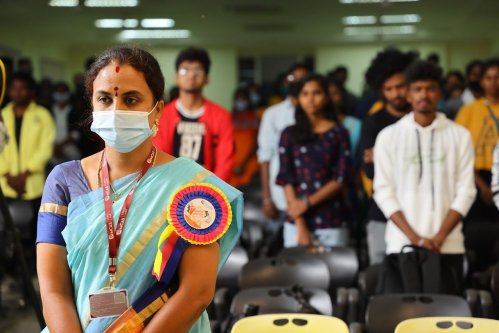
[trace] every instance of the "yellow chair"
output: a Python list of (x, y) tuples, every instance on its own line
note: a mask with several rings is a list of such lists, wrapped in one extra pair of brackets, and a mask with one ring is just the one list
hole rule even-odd
[(421, 318), (408, 319), (402, 322), (396, 327), (395, 333), (475, 333), (473, 332), (482, 333), (492, 333), (499, 332), (499, 321), (489, 319), (465, 317), (425, 317)]
[(248, 317), (242, 319), (235, 323), (230, 333), (277, 333), (281, 332), (286, 333), (336, 333), (349, 333), (347, 325), (340, 319), (334, 317), (311, 314), (271, 314)]

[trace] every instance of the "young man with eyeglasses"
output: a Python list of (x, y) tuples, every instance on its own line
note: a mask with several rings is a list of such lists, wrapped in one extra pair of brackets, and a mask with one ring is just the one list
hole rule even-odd
[(203, 49), (191, 47), (180, 52), (176, 60), (176, 82), (179, 88), (179, 97), (166, 105), (159, 124), (159, 130), (153, 142), (160, 149), (177, 157), (187, 157), (199, 163), (225, 181), (228, 181), (232, 173), (233, 166), (234, 144), (232, 118), (230, 113), (222, 107), (206, 99), (202, 93), (204, 87), (208, 82), (208, 76), (211, 62), (208, 53)]

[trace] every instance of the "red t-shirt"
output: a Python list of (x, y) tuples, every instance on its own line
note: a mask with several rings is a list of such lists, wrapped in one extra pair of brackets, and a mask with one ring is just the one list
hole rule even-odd
[(198, 118), (194, 119), (183, 117), (177, 109), (175, 100), (166, 105), (159, 124), (159, 130), (153, 141), (154, 144), (163, 151), (178, 157), (188, 157), (203, 165), (207, 169), (213, 172), (224, 181), (228, 181), (232, 173), (234, 153), (234, 141), (233, 132), (232, 115), (222, 107), (212, 102), (205, 99), (203, 107), (205, 112)]

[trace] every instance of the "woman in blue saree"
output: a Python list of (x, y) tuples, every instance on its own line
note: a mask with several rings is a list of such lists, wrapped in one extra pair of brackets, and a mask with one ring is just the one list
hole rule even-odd
[(204, 310), (213, 297), (217, 272), (237, 241), (241, 229), (242, 197), (240, 193), (191, 160), (173, 157), (158, 150), (151, 144), (163, 109), (164, 80), (158, 63), (149, 53), (138, 48), (120, 47), (105, 51), (96, 61), (87, 74), (86, 89), (93, 108), (91, 129), (102, 137), (107, 145), (103, 151), (82, 160), (67, 162), (56, 167), (47, 179), (38, 220), (37, 251), (37, 266), (45, 320), (48, 327), (42, 332), (210, 332), (209, 320)]

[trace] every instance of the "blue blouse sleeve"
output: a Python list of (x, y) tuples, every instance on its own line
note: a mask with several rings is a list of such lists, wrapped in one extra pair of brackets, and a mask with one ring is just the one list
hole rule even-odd
[(44, 189), (40, 209), (38, 214), (37, 231), (37, 238), (36, 243), (47, 243), (66, 246), (65, 242), (62, 236), (62, 232), (67, 223), (67, 210), (70, 200), (69, 189), (61, 166), (59, 165), (54, 168), (47, 178)]

